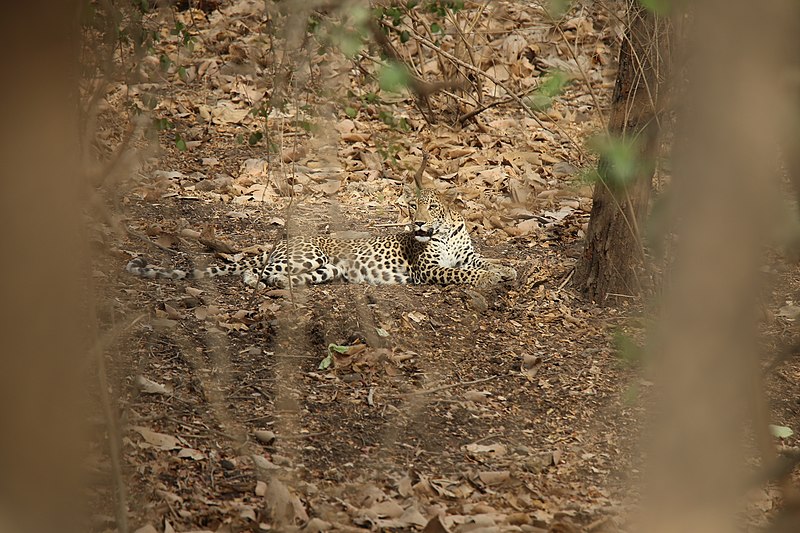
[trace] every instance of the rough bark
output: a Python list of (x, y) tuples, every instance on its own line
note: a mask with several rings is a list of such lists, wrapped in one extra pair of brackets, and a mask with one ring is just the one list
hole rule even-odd
[(610, 162), (602, 156), (598, 166), (599, 178), (594, 187), (593, 204), (584, 251), (576, 269), (575, 284), (588, 298), (604, 305), (612, 295), (634, 295), (640, 292), (642, 285), (640, 275), (643, 255), (640, 232), (649, 201), (658, 141), (658, 104), (665, 71), (664, 42), (666, 24), (632, 0), (628, 6), (628, 23), (619, 54), (619, 68), (615, 86), (608, 129), (611, 138), (625, 141), (637, 139), (638, 161), (636, 175), (625, 187), (615, 184), (608, 174)]

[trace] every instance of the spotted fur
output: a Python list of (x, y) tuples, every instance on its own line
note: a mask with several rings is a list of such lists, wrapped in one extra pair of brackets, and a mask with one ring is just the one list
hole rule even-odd
[(469, 284), (479, 286), (487, 286), (516, 278), (516, 270), (481, 257), (474, 248), (462, 216), (445, 205), (433, 189), (420, 189), (408, 204), (414, 211), (413, 229), (409, 232), (366, 239), (339, 240), (323, 236), (294, 238), (278, 243), (272, 252), (222, 265), (194, 271), (171, 270), (150, 266), (141, 257), (128, 262), (127, 271), (140, 277), (181, 279), (212, 277), (226, 275), (241, 275), (247, 285), (260, 288), (265, 286), (286, 287), (290, 281), (294, 285), (318, 284), (338, 280), (349, 283), (392, 284)]

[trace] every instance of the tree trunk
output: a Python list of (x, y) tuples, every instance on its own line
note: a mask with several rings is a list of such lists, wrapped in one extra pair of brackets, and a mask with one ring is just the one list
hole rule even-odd
[(643, 257), (641, 230), (649, 201), (658, 142), (658, 101), (665, 61), (662, 55), (665, 23), (640, 6), (638, 2), (631, 0), (628, 6), (628, 21), (625, 38), (621, 45), (619, 56), (619, 69), (616, 81), (608, 130), (610, 137), (625, 143), (636, 139), (636, 173), (628, 183), (621, 185), (608, 177), (612, 163), (607, 155), (602, 155), (598, 167), (599, 178), (594, 187), (593, 204), (584, 251), (576, 268), (575, 285), (589, 298), (603, 305), (611, 295), (637, 295), (643, 286), (640, 276)]
[(0, 333), (3, 354), (0, 358), (0, 473), (0, 529), (4, 531), (87, 531), (79, 513), (87, 494), (80, 485), (85, 461), (80, 429), (87, 427), (87, 417), (79, 408), (87, 402), (82, 376), (87, 375), (86, 337), (88, 292), (83, 287), (91, 277), (85, 257), (82, 200), (86, 193), (79, 185), (82, 174), (76, 160), (80, 150), (77, 138), (78, 1), (59, 2), (22, 2), (7, 6), (0, 20), (0, 68), (7, 75), (0, 87), (0, 169), (0, 224), (6, 256), (0, 267)]

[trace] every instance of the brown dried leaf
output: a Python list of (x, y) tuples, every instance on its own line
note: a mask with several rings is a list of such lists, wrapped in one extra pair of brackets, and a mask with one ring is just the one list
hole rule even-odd
[(166, 434), (153, 431), (145, 427), (139, 426), (135, 426), (131, 428), (143, 438), (145, 442), (139, 445), (146, 447), (153, 447), (162, 450), (173, 450), (183, 448), (183, 443), (179, 438)]
[(430, 519), (423, 529), (421, 533), (451, 533), (442, 523), (438, 515), (437, 515)]
[(494, 486), (502, 484), (510, 480), (511, 476), (510, 471), (505, 470), (503, 471), (484, 471), (478, 473), (478, 477), (483, 484), (491, 486)]
[(151, 380), (141, 375), (138, 375), (135, 380), (135, 384), (140, 392), (147, 394), (168, 395), (172, 393), (171, 388)]

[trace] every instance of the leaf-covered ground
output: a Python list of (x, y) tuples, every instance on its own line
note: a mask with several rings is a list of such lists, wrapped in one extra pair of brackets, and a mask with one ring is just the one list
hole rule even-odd
[[(100, 154), (113, 152), (146, 116), (158, 126), (157, 143), (138, 142), (138, 157), (125, 158), (123, 185), (113, 195), (121, 224), (98, 225), (94, 237), (107, 253), (98, 255), (95, 275), (102, 290), (101, 317), (120, 337), (108, 360), (121, 423), (123, 472), (134, 531), (282, 531), (421, 530), (436, 515), (448, 531), (616, 531), (628, 501), (626, 488), (636, 475), (635, 433), (645, 381), (615, 353), (614, 333), (635, 315), (625, 295), (604, 309), (580, 300), (569, 284), (590, 209), (590, 187), (579, 179), (592, 162), (583, 142), (601, 129), (614, 78), (614, 59), (623, 13), (578, 6), (552, 22), (542, 8), (527, 2), (467, 3), (464, 10), (442, 14), (418, 8), (404, 14), (390, 37), (397, 54), (424, 81), (461, 80), (417, 107), (412, 93), (380, 91), (387, 73), (377, 68), (378, 45), (361, 47), (350, 60), (340, 51), (369, 34), (342, 13), (318, 13), (315, 33), (291, 41), (292, 13), (266, 13), (262, 1), (230, 0), (215, 10), (170, 10), (149, 16), (145, 25), (160, 36), (142, 62), (136, 81), (112, 84), (102, 100), (97, 147)], [(398, 231), (405, 214), (397, 198), (420, 162), (423, 148), (432, 156), (425, 178), (465, 213), (481, 252), (516, 267), (518, 280), (482, 293), (466, 287), (329, 285), (294, 290), (254, 291), (235, 279), (183, 282), (137, 279), (123, 272), (126, 261), (143, 253), (152, 263), (185, 268), (268, 249), (286, 234), (375, 234)], [(97, 471), (110, 482), (96, 488), (96, 530), (113, 530), (113, 484), (104, 443), (97, 442)], [(774, 393), (796, 398), (797, 368), (785, 367)], [(783, 400), (778, 413), (787, 426), (797, 419), (797, 402)], [(776, 495), (767, 492), (758, 501), (763, 512), (771, 510)], [(778, 326), (796, 318), (778, 315), (768, 327), (786, 338)], [(782, 307), (786, 298), (776, 294), (769, 306)], [(330, 353), (331, 367), (319, 368)]]

